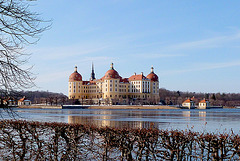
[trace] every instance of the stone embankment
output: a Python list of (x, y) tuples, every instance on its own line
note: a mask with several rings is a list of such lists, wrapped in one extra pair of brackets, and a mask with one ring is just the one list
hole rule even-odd
[[(90, 106), (90, 105), (86, 108), (91, 109), (179, 109), (179, 108), (171, 106), (155, 106), (147, 105), (141, 106), (119, 105), (102, 106)], [(32, 105), (30, 106), (20, 106), (17, 108), (28, 108), (45, 109), (62, 109), (62, 106), (54, 106), (38, 105)], [(80, 106), (79, 108), (81, 108)], [(65, 109), (67, 109), (66, 107)]]
[(169, 106), (126, 106), (124, 105), (120, 106), (122, 105), (119, 105), (115, 106), (91, 106), (87, 109), (178, 109), (180, 108)]
[(29, 106), (18, 106), (18, 108), (30, 108), (43, 109), (62, 109), (62, 107), (60, 106), (53, 106), (39, 105), (33, 105)]
[[(141, 106), (135, 105), (137, 106), (131, 105), (112, 105), (106, 106), (108, 105), (103, 106), (89, 105), (84, 105), (84, 108), (89, 109), (181, 109), (181, 108), (173, 106), (154, 105), (145, 105)], [(60, 106), (41, 105), (33, 105), (29, 106), (20, 106), (17, 108), (28, 108), (45, 109), (62, 109), (62, 106), (58, 105)], [(222, 108), (237, 108), (235, 107), (229, 107), (225, 106)], [(79, 109), (81, 109), (81, 105), (79, 105)], [(77, 106), (74, 108), (78, 108)], [(70, 107), (68, 108), (70, 109), (72, 108)], [(63, 108), (66, 109), (68, 109), (67, 108)]]

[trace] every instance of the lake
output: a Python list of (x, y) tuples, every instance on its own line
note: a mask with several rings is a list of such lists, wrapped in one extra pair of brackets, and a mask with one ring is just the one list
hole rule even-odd
[[(184, 109), (170, 110), (165, 109), (153, 110), (132, 110), (126, 109), (122, 110), (116, 109), (111, 110), (87, 109), (20, 109), (14, 108), (13, 110), (18, 116), (15, 117), (18, 119), (22, 119), (34, 121), (57, 122), (73, 123), (86, 124), (91, 124), (100, 127), (109, 126), (107, 127), (128, 128), (148, 128), (152, 127), (162, 129), (176, 129), (180, 130), (191, 129), (195, 131), (210, 132), (218, 133), (219, 132), (228, 132), (232, 131), (237, 134), (240, 134), (240, 109), (217, 109), (197, 110), (198, 109), (191, 110)], [(2, 112), (3, 119), (11, 119), (6, 112)]]

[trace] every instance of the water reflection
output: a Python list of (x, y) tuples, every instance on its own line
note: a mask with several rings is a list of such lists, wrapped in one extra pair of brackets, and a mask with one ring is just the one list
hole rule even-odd
[(182, 113), (183, 117), (190, 118), (191, 114), (191, 112), (189, 111), (183, 111)]
[(199, 111), (199, 118), (200, 120), (205, 122), (206, 120), (206, 111)]
[[(142, 121), (140, 120), (146, 120), (143, 118), (149, 115), (143, 115), (143, 111), (124, 111), (118, 112), (120, 111), (108, 110), (110, 111), (103, 110), (105, 111), (91, 111), (91, 114), (87, 114), (83, 114), (83, 113), (79, 116), (73, 114), (77, 114), (73, 111), (68, 111), (69, 116), (68, 117), (68, 123), (73, 123), (84, 124), (93, 125), (99, 127), (105, 127), (124, 128), (158, 128), (159, 124), (158, 122)], [(149, 114), (153, 117), (157, 116), (159, 115)]]
[[(219, 130), (227, 129), (228, 130), (232, 129), (236, 132), (239, 132), (240, 113), (240, 109), (235, 109), (195, 110), (185, 110), (187, 109), (179, 110), (101, 110), (79, 109), (66, 109), (62, 110), (58, 109), (14, 109), (15, 112), (20, 116), (19, 119), (24, 119), (37, 121), (56, 122), (54, 121), (61, 122), (73, 123), (86, 124), (91, 124), (100, 127), (109, 126), (107, 127), (126, 128), (148, 128), (152, 127), (162, 129), (177, 129), (184, 130), (189, 127), (194, 127), (194, 130), (199, 131), (204, 131), (219, 132)], [(3, 119), (9, 119), (8, 115), (4, 116), (4, 111), (3, 114)]]
[(84, 124), (93, 125), (99, 127), (106, 127), (123, 128), (135, 128), (133, 129), (140, 128), (158, 128), (158, 123), (151, 122), (145, 121), (115, 121), (110, 119), (106, 119), (104, 115), (103, 118), (97, 117), (91, 116), (93, 117), (89, 117), (73, 116), (68, 116), (68, 123), (73, 123)]

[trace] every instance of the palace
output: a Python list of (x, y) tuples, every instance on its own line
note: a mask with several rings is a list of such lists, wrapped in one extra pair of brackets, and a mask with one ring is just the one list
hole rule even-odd
[(135, 74), (127, 78), (122, 78), (119, 74), (114, 68), (112, 63), (109, 70), (105, 74), (102, 78), (96, 80), (93, 65), (92, 66), (92, 70), (91, 77), (89, 81), (83, 81), (81, 74), (77, 72), (77, 67), (75, 67), (75, 71), (70, 75), (69, 80), (68, 91), (69, 99), (79, 100), (78, 101), (83, 104), (128, 104), (154, 104), (159, 102), (159, 80), (158, 76), (154, 72), (153, 66), (150, 73), (145, 77), (143, 73), (139, 74), (133, 73)]

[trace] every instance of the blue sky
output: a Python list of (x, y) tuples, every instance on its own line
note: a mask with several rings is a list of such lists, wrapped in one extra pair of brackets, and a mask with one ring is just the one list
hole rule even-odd
[(30, 2), (35, 5), (30, 9), (40, 13), (44, 19), (52, 19), (52, 25), (51, 29), (43, 33), (40, 41), (35, 45), (28, 46), (27, 51), (32, 53), (30, 64), (34, 64), (33, 72), (37, 74), (36, 84), (39, 87), (32, 90), (45, 90), (67, 94), (67, 84), (69, 75), (73, 72), (75, 64), (78, 66), (78, 70), (85, 80), (90, 79), (91, 63), (94, 62), (96, 77), (101, 78), (109, 68), (111, 62), (122, 77), (130, 77), (134, 72), (139, 73), (143, 72), (146, 76), (150, 71), (151, 66), (155, 67), (155, 72), (160, 78), (160, 87), (172, 90), (176, 90), (196, 92), (231, 92), (240, 93), (240, 69), (240, 1), (236, 0), (229, 1), (215, 0), (208, 1), (198, 0), (183, 0), (163, 1), (157, 0), (145, 1), (133, 0), (75, 1), (52, 0), (50, 1), (42, 1)]

